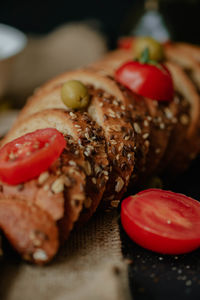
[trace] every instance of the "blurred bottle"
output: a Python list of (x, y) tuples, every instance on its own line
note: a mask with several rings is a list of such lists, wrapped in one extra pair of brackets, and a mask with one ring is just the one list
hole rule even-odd
[(122, 24), (121, 29), (120, 36), (134, 35), (145, 35), (152, 36), (157, 39), (163, 42), (169, 40), (188, 41), (188, 42), (200, 44), (200, 28), (199, 24), (200, 4), (200, 0), (139, 0), (133, 6)]

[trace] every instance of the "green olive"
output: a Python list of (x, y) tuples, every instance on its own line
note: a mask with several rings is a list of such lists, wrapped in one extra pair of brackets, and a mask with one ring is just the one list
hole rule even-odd
[(143, 51), (147, 48), (148, 48), (149, 52), (149, 59), (152, 60), (159, 61), (163, 60), (164, 56), (164, 52), (163, 47), (159, 42), (154, 39), (150, 37), (138, 37), (133, 44), (133, 50), (135, 57), (139, 59), (140, 58)]
[(89, 96), (88, 91), (86, 86), (79, 81), (75, 80), (70, 80), (63, 84), (62, 88), (61, 89), (61, 97), (64, 104), (68, 107), (74, 109), (81, 109), (87, 107), (89, 102)]

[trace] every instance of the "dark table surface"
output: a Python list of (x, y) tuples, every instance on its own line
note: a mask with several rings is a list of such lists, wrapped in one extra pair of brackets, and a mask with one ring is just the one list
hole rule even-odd
[[(152, 300), (173, 300), (177, 299), (186, 300), (188, 299), (193, 300), (200, 299), (200, 249), (188, 254), (173, 256), (157, 254), (142, 248), (131, 241), (120, 226), (122, 243), (122, 249), (124, 257), (130, 260), (129, 271), (129, 281), (131, 290), (134, 300), (141, 300), (145, 299)], [(185, 174), (181, 175), (174, 183), (164, 187), (176, 192), (183, 193), (200, 201), (200, 179), (199, 175), (200, 165), (200, 156)]]

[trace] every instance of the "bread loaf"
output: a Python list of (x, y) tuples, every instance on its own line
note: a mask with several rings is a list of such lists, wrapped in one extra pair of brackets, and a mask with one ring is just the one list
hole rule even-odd
[[(171, 54), (170, 50), (166, 50), (167, 56), (166, 63), (172, 74), (175, 90), (174, 100), (170, 102), (161, 102), (136, 95), (117, 82), (114, 77), (115, 71), (122, 63), (132, 58), (131, 52), (126, 50), (118, 50), (109, 54), (100, 61), (86, 68), (62, 74), (48, 82), (36, 90), (22, 110), (14, 126), (3, 140), (2, 145), (29, 132), (44, 128), (55, 128), (63, 134), (66, 140), (66, 146), (60, 158), (45, 172), (35, 179), (16, 186), (12, 186), (4, 183), (0, 183), (0, 227), (13, 246), (24, 258), (40, 264), (47, 262), (56, 254), (59, 244), (66, 240), (75, 223), (82, 224), (90, 218), (99, 206), (103, 208), (116, 207), (129, 186), (139, 185), (154, 174), (173, 174), (181, 172), (187, 168), (190, 162), (200, 151), (199, 127), (200, 123), (200, 101), (196, 86), (185, 71), (185, 66)], [(61, 87), (67, 80), (78, 80), (87, 86), (90, 98), (89, 106), (83, 111), (73, 111), (64, 105), (61, 98)], [(197, 69), (192, 67), (193, 73), (198, 74)], [(183, 45), (176, 46), (182, 49)], [(183, 52), (186, 54), (187, 46)]]

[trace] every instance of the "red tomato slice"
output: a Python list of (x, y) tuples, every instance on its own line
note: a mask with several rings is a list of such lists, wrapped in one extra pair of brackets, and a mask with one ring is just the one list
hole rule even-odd
[(14, 140), (3, 146), (0, 150), (0, 180), (9, 184), (15, 185), (29, 180), (34, 178), (38, 176), (43, 172), (48, 169), (53, 162), (59, 157), (63, 150), (66, 144), (64, 137), (60, 132), (55, 129), (51, 128), (36, 130), (35, 132), (29, 133), (21, 137)]
[(151, 189), (138, 193), (137, 195), (128, 197), (122, 202), (121, 213), (121, 222), (126, 232), (131, 239), (146, 249), (165, 254), (179, 254), (189, 252), (199, 247), (200, 245), (200, 203), (197, 201), (184, 195), (157, 189)]
[(157, 66), (149, 64), (143, 64), (139, 62), (135, 61), (129, 61), (121, 66), (116, 72), (115, 75), (116, 80), (123, 85), (131, 90), (131, 91), (148, 98), (160, 101), (169, 101), (173, 99), (174, 91), (172, 78), (170, 73), (167, 68), (163, 65)]
[(123, 49), (130, 50), (132, 46), (134, 38), (132, 37), (123, 37), (119, 39), (118, 42), (118, 48)]

